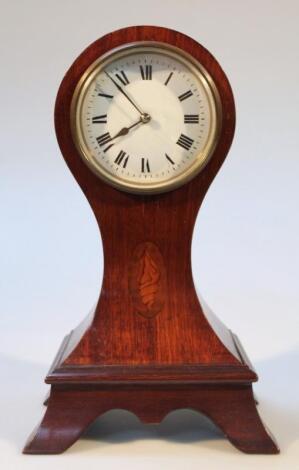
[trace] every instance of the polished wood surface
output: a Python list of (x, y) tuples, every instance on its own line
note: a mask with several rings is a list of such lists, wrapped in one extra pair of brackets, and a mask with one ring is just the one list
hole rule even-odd
[(170, 412), (174, 410), (188, 407), (205, 414), (221, 429), (235, 447), (246, 453), (257, 453), (272, 454), (277, 452), (277, 448), (264, 426), (257, 412), (251, 387), (236, 385), (175, 385), (171, 387), (158, 385), (147, 387), (118, 386), (102, 387), (95, 385), (84, 386), (75, 384), (72, 388), (61, 386), (52, 386), (47, 409), (45, 416), (38, 430), (38, 439), (35, 431), (29, 439), (26, 451), (31, 454), (48, 453), (60, 453), (73, 444), (94, 420), (98, 416), (114, 408), (125, 409), (134, 413), (143, 423), (154, 424), (159, 423)]
[[(191, 268), (191, 249), (192, 233), (199, 208), (209, 186), (223, 162), (231, 143), (234, 131), (235, 119), (234, 102), (230, 86), (221, 68), (209, 52), (190, 38), (164, 28), (136, 27), (112, 33), (97, 41), (82, 53), (67, 73), (62, 83), (57, 97), (55, 115), (57, 138), (65, 160), (85, 194), (93, 210), (100, 228), (103, 245), (105, 263), (102, 289), (92, 325), (72, 352), (64, 361), (68, 364), (159, 364), (238, 363), (238, 358), (233, 355), (209, 326), (207, 319), (203, 314), (194, 287)], [(149, 196), (132, 195), (115, 189), (102, 181), (90, 171), (78, 154), (73, 142), (70, 125), (70, 108), (73, 92), (84, 71), (101, 55), (113, 48), (140, 40), (165, 42), (182, 49), (200, 61), (212, 77), (218, 89), (222, 105), (223, 123), (217, 147), (210, 161), (201, 173), (189, 183), (169, 193)], [(130, 276), (137, 248), (149, 242), (157, 249), (166, 276), (161, 297), (163, 308), (149, 321), (137, 312), (141, 310), (136, 305), (136, 290)], [(140, 296), (139, 305), (143, 302)], [(140, 280), (136, 278), (135, 285)]]
[[(250, 384), (258, 378), (235, 336), (213, 315), (196, 294), (191, 270), (191, 242), (195, 221), (206, 192), (225, 159), (233, 138), (235, 122), (234, 100), (228, 80), (218, 63), (206, 49), (187, 36), (165, 28), (139, 26), (127, 28), (108, 34), (91, 45), (78, 57), (65, 76), (58, 92), (55, 113), (57, 139), (66, 162), (88, 200), (97, 220), (102, 238), (104, 254), (104, 274), (100, 296), (96, 308), (79, 327), (66, 337), (46, 379), (52, 389), (47, 411), (43, 422), (29, 441), (24, 451), (28, 453), (61, 452), (71, 445), (98, 415), (113, 407), (130, 409), (147, 422), (158, 422), (171, 410), (182, 407), (189, 407), (202, 411), (215, 420), (237, 447), (245, 452), (276, 453), (277, 448), (263, 427), (255, 407)], [(177, 47), (190, 54), (206, 68), (217, 86), (222, 106), (222, 125), (218, 142), (212, 157), (204, 169), (191, 181), (180, 188), (168, 193), (153, 195), (132, 195), (113, 188), (94, 175), (79, 156), (72, 139), (70, 123), (70, 106), (74, 90), (83, 73), (99, 56), (116, 47), (139, 40), (164, 42)]]

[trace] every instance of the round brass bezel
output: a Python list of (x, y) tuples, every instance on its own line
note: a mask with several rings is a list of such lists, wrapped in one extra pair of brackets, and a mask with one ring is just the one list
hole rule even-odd
[[(146, 194), (151, 194), (167, 192), (177, 188), (191, 180), (203, 169), (210, 159), (217, 144), (221, 129), (222, 121), (222, 109), (220, 97), (216, 86), (212, 78), (205, 68), (193, 57), (181, 49), (165, 43), (150, 41), (139, 41), (141, 42), (129, 43), (113, 49), (100, 57), (88, 67), (78, 82), (72, 97), (70, 119), (72, 135), (76, 147), (83, 160), (94, 173), (106, 182), (118, 189), (129, 193)], [(143, 181), (139, 183), (127, 181), (120, 176), (109, 173), (97, 160), (90, 151), (84, 137), (81, 124), (81, 110), (85, 95), (90, 84), (101, 70), (113, 61), (130, 54), (139, 53), (141, 48), (143, 52), (158, 52), (163, 53), (175, 58), (180, 61), (194, 73), (203, 86), (207, 96), (210, 109), (211, 120), (211, 124), (206, 144), (202, 151), (198, 153), (192, 164), (182, 173), (166, 180), (152, 183)]]

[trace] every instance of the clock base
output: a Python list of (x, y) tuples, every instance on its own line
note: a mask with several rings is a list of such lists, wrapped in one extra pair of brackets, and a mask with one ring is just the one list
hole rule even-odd
[[(23, 452), (27, 454), (60, 454), (73, 445), (91, 423), (102, 414), (112, 409), (125, 409), (134, 413), (143, 423), (154, 424), (160, 423), (167, 414), (177, 409), (188, 408), (203, 413), (213, 421), (236, 448), (246, 453), (257, 454), (278, 454), (279, 449), (273, 438), (263, 423), (256, 409), (257, 403), (252, 390), (252, 381), (257, 379), (245, 354), (236, 336), (232, 335), (238, 346), (242, 367), (228, 366), (230, 370), (228, 375), (228, 368), (210, 365), (205, 368), (198, 366), (177, 366), (157, 368), (154, 376), (151, 368), (151, 376), (146, 377), (144, 369), (135, 374), (135, 378), (123, 366), (123, 375), (117, 379), (116, 374), (120, 373), (119, 369), (113, 370), (108, 367), (108, 373), (113, 375), (97, 377), (98, 366), (91, 375), (90, 369), (83, 366), (70, 367), (59, 374), (54, 375), (53, 371), (67, 342), (67, 336), (64, 341), (46, 381), (51, 383), (51, 390), (44, 403), (47, 407), (43, 420), (29, 438)], [(174, 377), (176, 368), (178, 377)], [(184, 368), (185, 374), (181, 375)]]

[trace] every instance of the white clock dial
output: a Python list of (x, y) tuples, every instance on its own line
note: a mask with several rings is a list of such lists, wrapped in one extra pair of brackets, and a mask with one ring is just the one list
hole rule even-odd
[(124, 190), (136, 192), (162, 192), (178, 186), (194, 176), (204, 165), (210, 156), (216, 142), (219, 125), (219, 109), (217, 109), (217, 93), (203, 69), (171, 49), (159, 47), (139, 46), (134, 45), (114, 53), (104, 60), (94, 64), (78, 86), (73, 99), (74, 119), (73, 129), (76, 143), (84, 159), (95, 172), (109, 182)]

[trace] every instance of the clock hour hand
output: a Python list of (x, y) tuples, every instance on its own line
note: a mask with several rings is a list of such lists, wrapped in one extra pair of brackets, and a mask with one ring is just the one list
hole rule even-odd
[(105, 69), (105, 73), (108, 77), (114, 84), (119, 91), (123, 94), (134, 107), (139, 113), (141, 116), (145, 114), (139, 107), (134, 100), (130, 97), (128, 95), (123, 89), (113, 78), (110, 74), (109, 75)]
[(113, 140), (121, 136), (127, 135), (130, 131), (133, 128), (142, 123), (144, 124), (148, 123), (151, 119), (151, 117), (146, 113), (144, 113), (140, 118), (140, 119), (131, 125), (127, 127), (123, 127), (117, 134), (113, 136), (111, 140)]

